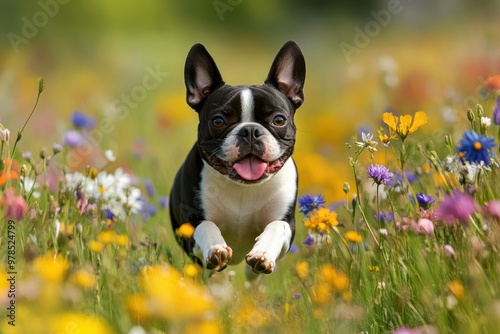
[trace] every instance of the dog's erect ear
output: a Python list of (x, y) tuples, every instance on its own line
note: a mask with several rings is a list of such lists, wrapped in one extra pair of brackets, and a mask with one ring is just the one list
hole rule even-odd
[(280, 50), (275, 58), (265, 83), (273, 85), (289, 98), (296, 108), (300, 107), (304, 100), (303, 89), (306, 71), (305, 60), (299, 47), (294, 41), (287, 41)]
[(190, 50), (187, 56), (184, 72), (187, 94), (186, 98), (188, 105), (197, 111), (199, 111), (204, 101), (208, 95), (216, 89), (225, 84), (218, 69), (213, 59), (206, 49), (202, 44), (195, 44)]

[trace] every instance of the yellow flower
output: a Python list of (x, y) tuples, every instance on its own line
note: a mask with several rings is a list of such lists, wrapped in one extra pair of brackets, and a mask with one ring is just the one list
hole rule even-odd
[(104, 244), (110, 244), (114, 242), (115, 238), (115, 233), (113, 230), (109, 229), (110, 230), (103, 231), (99, 233), (98, 237), (98, 241), (99, 241)]
[(334, 290), (340, 292), (344, 291), (349, 285), (349, 280), (346, 274), (343, 273), (336, 270), (331, 264), (325, 264), (321, 266), (317, 275), (319, 281), (322, 281), (326, 283)]
[(355, 231), (347, 231), (345, 235), (346, 239), (353, 243), (360, 243), (363, 239), (363, 237)]
[(120, 246), (124, 246), (128, 245), (128, 236), (125, 234), (118, 234), (114, 236), (114, 240), (113, 240), (115, 245)]
[(143, 268), (140, 275), (140, 285), (145, 293), (146, 297), (146, 313), (156, 318), (169, 321), (176, 320), (181, 320), (198, 319), (201, 317), (209, 315), (215, 310), (215, 304), (211, 296), (203, 287), (188, 280), (184, 280), (181, 274), (172, 267), (163, 265), (154, 266)]
[(92, 241), (89, 241), (88, 246), (91, 251), (97, 253), (101, 252), (104, 246), (104, 245), (102, 242), (94, 240), (90, 240)]
[(378, 130), (378, 135), (379, 139), (383, 144), (386, 147), (391, 143), (389, 142), (396, 138), (395, 134), (392, 131), (390, 127), (389, 129), (389, 133), (388, 135), (382, 132), (382, 128)]
[(184, 223), (178, 228), (176, 232), (178, 236), (179, 236), (182, 238), (189, 238), (194, 234), (195, 228), (189, 223)]
[(423, 125), (427, 123), (428, 118), (424, 111), (419, 111), (415, 113), (414, 119), (411, 115), (405, 115), (398, 117), (389, 112), (384, 113), (381, 118), (384, 123), (389, 127), (390, 131), (395, 131), (400, 137), (402, 141), (410, 134), (416, 131)]
[(309, 272), (309, 267), (308, 262), (304, 261), (301, 261), (296, 263), (296, 272), (298, 276), (301, 280), (305, 279), (308, 276)]
[(189, 324), (184, 330), (184, 334), (197, 334), (201, 333), (206, 334), (217, 334), (222, 333), (222, 331), (217, 321), (213, 320), (204, 320), (206, 321), (202, 321)]
[(135, 322), (140, 323), (148, 319), (151, 315), (148, 303), (149, 303), (148, 298), (143, 294), (134, 294), (129, 296), (125, 300), (125, 307), (128, 312), (130, 316)]
[(183, 267), (183, 272), (185, 276), (193, 278), (197, 277), (202, 271), (201, 267), (199, 265), (195, 264), (188, 264)]
[(270, 313), (265, 309), (260, 307), (253, 302), (249, 301), (245, 301), (239, 309), (236, 315), (236, 323), (242, 327), (246, 329), (247, 333), (249, 328), (257, 329), (265, 326), (271, 322), (272, 320)]
[(451, 294), (459, 301), (463, 300), (465, 297), (465, 290), (463, 286), (460, 281), (456, 280), (454, 280), (448, 284), (448, 289)]
[(49, 321), (51, 332), (56, 333), (84, 333), (103, 334), (107, 334), (114, 333), (110, 326), (101, 319), (94, 317), (76, 313), (68, 312), (51, 317)]
[(381, 269), (377, 266), (368, 266), (368, 270), (371, 271), (379, 272), (380, 270)]
[(56, 282), (60, 282), (63, 278), (69, 266), (69, 264), (65, 258), (56, 254), (49, 252), (44, 255), (36, 258), (34, 262), (34, 267), (39, 275), (40, 276), (48, 281)]
[(76, 285), (81, 287), (87, 289), (94, 287), (97, 281), (96, 276), (88, 271), (84, 269), (79, 269), (78, 271), (74, 272), (71, 276), (70, 281)]
[(332, 292), (330, 285), (324, 282), (319, 282), (319, 283), (315, 285), (312, 289), (312, 291), (311, 296), (313, 301), (318, 304), (324, 304), (330, 300)]
[(309, 218), (304, 221), (305, 227), (316, 232), (322, 232), (320, 233), (328, 232), (330, 227), (333, 227), (338, 225), (337, 217), (337, 213), (326, 208), (319, 208), (321, 209), (314, 210), (311, 214)]

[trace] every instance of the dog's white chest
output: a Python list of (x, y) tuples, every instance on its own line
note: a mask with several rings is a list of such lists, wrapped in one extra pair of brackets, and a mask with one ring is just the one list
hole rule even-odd
[(295, 199), (297, 184), (297, 176), (294, 164), (290, 157), (279, 172), (265, 182), (252, 185), (237, 183), (220, 174), (207, 164), (203, 167), (200, 191), (200, 197), (205, 219), (214, 222), (220, 230), (227, 244), (233, 248), (233, 262), (240, 262), (255, 242), (255, 238), (261, 233), (268, 224), (274, 221), (283, 219)]

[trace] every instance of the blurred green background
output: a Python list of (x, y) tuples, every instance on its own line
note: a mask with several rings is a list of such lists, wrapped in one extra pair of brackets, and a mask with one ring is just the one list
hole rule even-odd
[[(82, 170), (87, 164), (102, 165), (102, 149), (112, 149), (119, 159), (114, 166), (124, 166), (139, 176), (152, 178), (162, 193), (167, 193), (175, 173), (196, 138), (197, 116), (185, 103), (183, 68), (186, 55), (192, 44), (202, 42), (215, 59), (226, 82), (230, 84), (258, 84), (264, 81), (275, 54), (286, 40), (295, 40), (301, 47), (306, 59), (307, 69), (304, 104), (297, 113), (298, 141), (295, 155), (301, 175), (300, 192), (322, 191), (329, 202), (343, 199), (342, 186), (345, 181), (353, 182), (348, 163), (349, 150), (344, 143), (352, 141), (361, 130), (376, 133), (377, 128), (367, 126), (377, 123), (382, 113), (389, 108), (396, 113), (410, 114), (423, 109), (429, 116), (429, 125), (419, 130), (418, 136), (423, 142), (438, 137), (450, 129), (459, 129), (465, 118), (466, 108), (482, 102), (489, 109), (488, 98), (481, 89), (484, 78), (500, 72), (500, 35), (498, 27), (499, 1), (474, 2), (445, 0), (337, 1), (261, 1), (239, 0), (193, 1), (42, 0), (38, 1), (3, 1), (0, 5), (0, 121), (14, 133), (24, 124), (36, 97), (37, 77), (44, 77), (46, 90), (20, 144), (20, 151), (36, 152), (42, 147), (50, 148), (54, 142), (61, 143), (65, 132), (70, 129), (69, 114), (78, 109), (97, 118), (93, 151), (69, 167)], [(153, 69), (165, 73), (152, 89), (144, 89), (144, 79)], [(134, 93), (136, 98), (126, 102)]]

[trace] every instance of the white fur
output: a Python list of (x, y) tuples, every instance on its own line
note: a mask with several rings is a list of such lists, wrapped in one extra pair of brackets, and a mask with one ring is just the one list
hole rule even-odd
[(291, 230), (289, 224), (280, 220), (284, 217), (295, 198), (297, 183), (297, 175), (293, 160), (289, 158), (281, 169), (269, 179), (257, 184), (250, 184), (236, 183), (218, 172), (205, 162), (202, 170), (200, 191), (199, 195), (206, 220), (196, 228), (194, 237), (197, 245), (203, 255), (203, 259), (207, 259), (213, 245), (230, 246), (233, 252), (232, 258), (229, 263), (240, 263), (250, 251), (264, 254), (269, 261), (274, 261), (288, 250), (291, 238)]
[(250, 89), (246, 88), (241, 91), (240, 95), (241, 103), (241, 113), (242, 111), (241, 118), (241, 123), (244, 123), (253, 122), (254, 118), (254, 101), (253, 97), (252, 92)]

